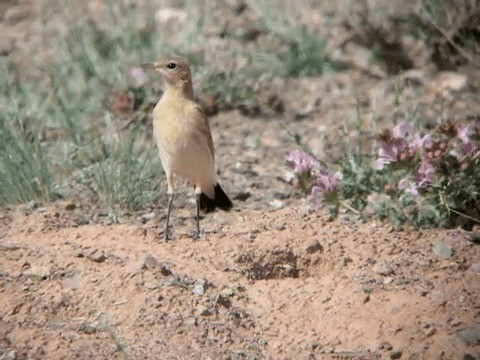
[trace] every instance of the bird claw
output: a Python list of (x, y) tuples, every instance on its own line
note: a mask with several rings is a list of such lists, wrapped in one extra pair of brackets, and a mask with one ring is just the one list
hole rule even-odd
[(201, 238), (201, 234), (199, 230), (195, 230), (193, 234), (193, 239), (196, 240), (200, 239)]
[(163, 233), (163, 237), (165, 241), (168, 241), (172, 239), (171, 234), (170, 236), (170, 232), (169, 230), (165, 230)]

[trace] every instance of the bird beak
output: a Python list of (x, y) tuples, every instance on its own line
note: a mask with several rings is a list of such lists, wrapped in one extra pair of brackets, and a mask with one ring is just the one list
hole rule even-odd
[(141, 67), (145, 69), (154, 69), (155, 67), (155, 63), (144, 63), (140, 65), (142, 66)]

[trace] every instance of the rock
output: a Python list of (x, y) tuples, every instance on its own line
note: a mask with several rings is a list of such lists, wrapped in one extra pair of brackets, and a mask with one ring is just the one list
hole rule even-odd
[(318, 240), (311, 240), (307, 245), (305, 249), (308, 254), (312, 254), (321, 251), (319, 252), (323, 251), (323, 247), (319, 242)]
[(400, 359), (402, 355), (402, 350), (398, 350), (400, 349), (396, 350), (393, 350), (390, 354), (390, 359)]
[(226, 288), (219, 292), (219, 293), (216, 300), (216, 304), (218, 304), (223, 306), (226, 308), (230, 308), (232, 304), (231, 298), (233, 297), (234, 293), (232, 289), (230, 288)]
[(462, 358), (462, 360), (478, 360), (480, 359), (480, 355), (478, 355), (474, 357), (473, 355), (466, 353), (465, 353)]
[(426, 337), (429, 337), (435, 334), (436, 333), (436, 329), (434, 325), (432, 324), (426, 324), (424, 327), (424, 332)]
[(155, 214), (154, 212), (150, 212), (150, 213), (143, 214), (142, 217), (141, 216), (143, 222), (147, 222), (155, 218)]
[(95, 325), (88, 323), (82, 323), (79, 328), (79, 331), (84, 333), (87, 334), (92, 334), (96, 333), (97, 329)]
[(471, 346), (476, 345), (480, 345), (480, 325), (475, 326), (474, 328), (458, 330), (456, 334), (459, 340), (460, 340), (467, 345)]
[(3, 360), (16, 360), (17, 358), (17, 354), (15, 350), (12, 350), (6, 354), (2, 359)]
[(453, 252), (452, 248), (448, 245), (444, 243), (437, 243), (434, 248), (434, 251), (436, 255), (446, 260), (451, 258), (453, 254)]
[(366, 303), (370, 301), (370, 294), (366, 293), (368, 294), (364, 295), (364, 297), (362, 301), (364, 302), (362, 303)]
[(141, 265), (141, 269), (147, 269), (153, 271), (157, 269), (161, 271), (162, 275), (167, 276), (172, 275), (172, 272), (167, 265), (157, 260), (156, 258), (149, 254), (143, 260)]
[(480, 274), (480, 263), (476, 263), (472, 264), (471, 268), (475, 273)]
[(107, 258), (107, 257), (103, 251), (98, 251), (100, 250), (94, 249), (88, 256), (87, 254), (87, 258), (95, 262), (100, 263), (104, 262)]
[(275, 225), (275, 229), (278, 230), (284, 230), (286, 227), (286, 223), (282, 221), (278, 222)]
[(74, 203), (70, 202), (69, 203), (65, 205), (64, 209), (67, 211), (71, 211), (75, 209), (76, 207), (76, 205)]
[(20, 246), (14, 244), (10, 244), (0, 243), (0, 251), (14, 251), (20, 249)]
[(282, 201), (277, 199), (275, 199), (271, 201), (270, 200), (269, 205), (275, 209), (280, 209), (284, 207), (285, 205), (286, 204)]
[(383, 261), (377, 263), (373, 266), (372, 270), (376, 273), (383, 276), (387, 276), (393, 273), (394, 272), (392, 267), (390, 265)]
[(379, 349), (381, 350), (385, 350), (389, 351), (393, 349), (393, 346), (387, 341), (382, 341), (379, 345)]
[(206, 280), (204, 279), (198, 279), (194, 281), (192, 292), (197, 295), (202, 295), (205, 293), (206, 285)]
[(50, 275), (50, 268), (45, 266), (32, 265), (32, 266), (22, 274), (28, 277), (38, 278), (42, 280), (47, 279)]
[(183, 323), (188, 326), (197, 326), (198, 324), (198, 322), (197, 317), (193, 316), (189, 317), (186, 317), (188, 318), (184, 319)]

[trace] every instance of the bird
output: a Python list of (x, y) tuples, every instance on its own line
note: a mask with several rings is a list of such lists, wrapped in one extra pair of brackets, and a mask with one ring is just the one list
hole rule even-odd
[(166, 224), (164, 234), (165, 241), (170, 239), (169, 226), (175, 192), (174, 175), (185, 180), (194, 186), (196, 203), (196, 226), (193, 237), (197, 240), (200, 236), (200, 210), (210, 212), (218, 208), (227, 211), (232, 209), (233, 203), (218, 182), (216, 177), (215, 162), (215, 150), (207, 116), (195, 100), (192, 82), (192, 77), (189, 63), (185, 58), (175, 55), (171, 55), (152, 63), (142, 64), (144, 68), (149, 68), (160, 74), (164, 84), (164, 93), (153, 109), (153, 134), (166, 178), (168, 199)]

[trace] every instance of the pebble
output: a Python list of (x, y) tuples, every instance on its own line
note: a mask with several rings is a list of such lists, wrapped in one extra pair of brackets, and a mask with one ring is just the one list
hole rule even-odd
[(457, 330), (456, 334), (458, 339), (467, 345), (474, 345), (480, 343), (480, 324), (476, 326), (468, 329)]
[(319, 242), (318, 240), (312, 240), (307, 244), (306, 249), (305, 247), (307, 253), (312, 254), (321, 251), (323, 251), (323, 247), (322, 246)]
[(275, 199), (271, 201), (270, 200), (269, 205), (275, 209), (280, 209), (284, 207), (285, 205), (286, 204), (282, 201), (277, 199)]
[(95, 262), (100, 263), (104, 262), (107, 258), (107, 257), (103, 251), (99, 251), (96, 249), (95, 248), (88, 256), (87, 254), (87, 258)]
[(426, 337), (429, 337), (435, 334), (436, 333), (436, 329), (434, 325), (432, 324), (426, 324), (424, 327), (424, 332)]
[(198, 279), (194, 281), (192, 292), (197, 295), (202, 295), (205, 293), (206, 281), (207, 280), (202, 279)]
[(402, 350), (393, 350), (390, 354), (390, 359), (400, 359), (402, 356)]
[(472, 264), (471, 268), (476, 274), (480, 274), (480, 263), (476, 263)]
[(390, 265), (385, 262), (382, 261), (375, 264), (372, 268), (373, 271), (378, 274), (383, 276), (387, 276), (393, 273), (393, 269)]
[(393, 349), (393, 346), (387, 341), (382, 341), (379, 345), (379, 349), (381, 350), (385, 350), (389, 351)]
[(282, 221), (281, 222), (277, 222), (275, 225), (275, 229), (278, 230), (285, 230), (286, 226), (286, 223)]
[(444, 259), (449, 259), (452, 257), (453, 253), (453, 252), (452, 248), (448, 245), (444, 243), (437, 243), (434, 248), (434, 251), (436, 255)]
[(38, 278), (42, 280), (47, 279), (50, 275), (50, 268), (49, 268), (45, 266), (36, 265), (32, 265), (29, 269), (24, 272), (23, 273), (24, 276)]

